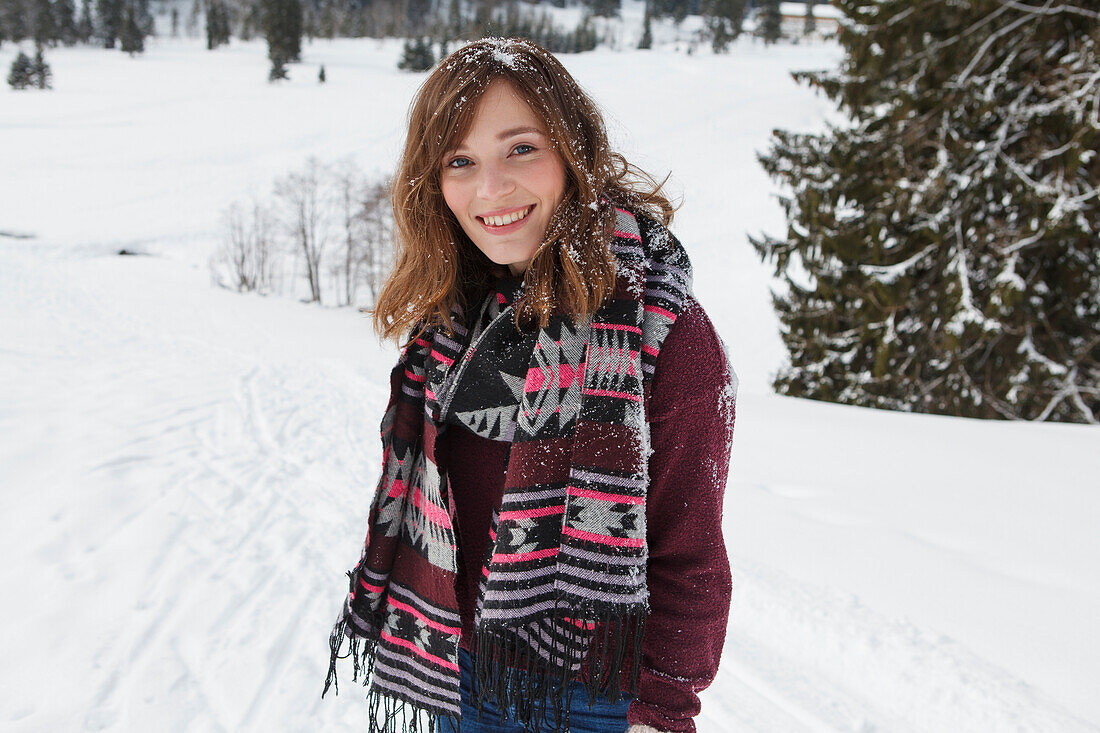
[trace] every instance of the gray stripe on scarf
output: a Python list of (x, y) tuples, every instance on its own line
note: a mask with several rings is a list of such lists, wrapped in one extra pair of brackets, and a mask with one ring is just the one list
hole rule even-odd
[(644, 589), (631, 595), (626, 595), (619, 593), (610, 593), (603, 591), (595, 590), (562, 581), (557, 584), (557, 588), (569, 591), (580, 597), (616, 603), (637, 602), (642, 602), (648, 597), (648, 593)]
[(504, 496), (506, 503), (502, 505), (502, 510), (506, 510), (510, 505), (532, 501), (539, 501), (552, 498), (560, 499), (564, 498), (566, 491), (564, 487), (559, 488), (517, 493), (506, 492)]
[[(460, 707), (438, 698), (426, 696), (413, 688), (389, 679), (385, 679), (375, 676), (371, 688), (386, 692), (397, 697), (406, 696), (415, 700), (427, 707), (435, 708), (440, 707), (460, 715), (462, 711)], [(382, 670), (400, 679), (405, 675), (404, 670), (395, 670), (388, 668)]]
[(383, 644), (379, 644), (377, 648), (377, 656), (381, 659), (386, 659), (388, 664), (382, 669), (389, 670), (403, 679), (407, 679), (410, 671), (397, 665), (402, 664), (416, 668), (424, 678), (417, 676), (416, 685), (436, 691), (438, 695), (444, 699), (454, 696), (457, 692), (457, 688), (443, 687), (436, 683), (440, 681), (437, 665), (420, 658), (409, 650), (412, 656), (406, 656)]
[[(517, 609), (507, 608), (486, 607), (482, 609), (482, 617), (496, 619), (509, 619), (514, 618), (517, 613)], [(553, 609), (557, 603), (553, 598), (530, 606), (526, 606), (518, 611), (525, 616), (529, 616), (547, 610)]]
[(608, 484), (630, 488), (643, 489), (647, 487), (647, 482), (643, 479), (635, 479), (626, 477), (622, 477), (591, 471), (579, 469), (574, 469), (570, 474), (571, 478), (597, 483)]
[(564, 543), (560, 548), (560, 552), (583, 559), (612, 564), (619, 564), (623, 565), (640, 564), (644, 562), (644, 558), (638, 557), (625, 557), (594, 552), (574, 547)]
[(451, 612), (429, 603), (401, 585), (391, 579), (388, 586), (390, 594), (405, 602), (415, 606), (420, 606), (420, 610), (433, 613), (446, 620), (453, 622), (461, 622), (460, 615)]
[(495, 602), (511, 601), (524, 598), (528, 598), (553, 591), (554, 587), (552, 578), (550, 582), (543, 582), (539, 584), (528, 588), (506, 589), (497, 589), (487, 588), (484, 595), (486, 603)]
[(504, 565), (509, 565), (512, 563), (497, 565), (493, 572), (494, 578), (499, 577), (502, 579), (516, 580), (507, 576), (514, 575), (524, 578), (532, 578), (554, 573), (556, 570), (556, 563), (552, 563), (544, 567), (531, 569), (527, 568), (512, 570), (507, 569)]

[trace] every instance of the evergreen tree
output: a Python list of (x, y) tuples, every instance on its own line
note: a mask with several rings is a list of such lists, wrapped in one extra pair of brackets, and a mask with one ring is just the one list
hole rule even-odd
[(35, 57), (32, 63), (32, 77), (34, 85), (40, 89), (52, 89), (52, 73), (51, 69), (44, 59), (43, 51), (41, 46), (37, 47)]
[(288, 72), (284, 60), (281, 56), (277, 55), (271, 58), (272, 66), (268, 78), (269, 82), (288, 79)]
[(89, 43), (94, 35), (94, 25), (91, 4), (91, 0), (82, 0), (80, 16), (77, 26), (77, 38), (80, 43)]
[(34, 86), (35, 79), (34, 68), (31, 59), (20, 49), (10, 68), (7, 80), (9, 85), (15, 90), (25, 89)]
[(302, 34), (303, 30), (303, 9), (300, 0), (263, 0), (262, 11), (262, 25), (264, 34), (268, 44), (268, 54), (273, 63), (274, 74), (276, 58), (283, 64), (300, 60)]
[(782, 37), (782, 17), (779, 0), (760, 0), (758, 35), (762, 36), (766, 45), (774, 43)]
[(838, 1), (846, 17), (838, 36), (847, 56), (838, 71), (798, 72), (794, 77), (824, 91), (852, 120), (821, 135), (777, 131), (762, 164), (793, 191), (783, 202), (789, 223), (786, 239), (751, 240), (760, 255), (773, 261), (787, 287), (773, 296), (792, 363), (775, 378), (780, 393), (867, 406), (974, 417), (1090, 422), (1100, 421), (1100, 162), (1100, 82), (1096, 75), (1100, 60), (1096, 18), (1069, 3), (1053, 7), (985, 0), (961, 4), (946, 0)]
[(222, 45), (227, 45), (230, 40), (229, 13), (224, 0), (207, 0), (205, 16), (205, 26), (208, 50), (212, 50)]
[(603, 17), (616, 17), (620, 14), (621, 4), (621, 0), (586, 0), (592, 15)]
[(56, 25), (57, 37), (64, 45), (70, 46), (76, 43), (78, 39), (78, 32), (75, 6), (73, 0), (56, 0), (54, 7), (54, 13)]
[(33, 0), (33, 36), (36, 46), (53, 45), (59, 39), (50, 0)]
[(740, 35), (745, 9), (746, 0), (710, 0), (705, 6), (705, 23), (711, 39), (712, 46), (714, 53), (723, 53), (727, 52), (729, 44)]
[(462, 14), (460, 0), (450, 0), (448, 17), (449, 23), (449, 38), (453, 40), (460, 38), (462, 35), (464, 27), (464, 19)]
[(173, 7), (170, 16), (170, 31), (171, 37), (179, 37), (179, 12), (177, 7)]
[(117, 39), (122, 25), (122, 0), (97, 0), (96, 10), (98, 34), (105, 48), (114, 48)]
[(407, 71), (420, 72), (429, 70), (435, 63), (432, 52), (430, 42), (427, 38), (407, 39), (403, 46), (402, 56), (398, 64), (398, 68)]
[(803, 31), (803, 36), (812, 36), (816, 31), (816, 21), (814, 13), (816, 2), (816, 0), (806, 0), (805, 5), (805, 17)]
[(123, 19), (119, 34), (120, 47), (122, 51), (131, 55), (143, 52), (144, 48), (144, 34), (141, 23), (140, 10), (135, 0), (126, 0), (123, 9)]
[(32, 26), (28, 24), (28, 13), (24, 5), (24, 0), (0, 0), (0, 40), (6, 39), (18, 42), (27, 38), (32, 31)]
[(647, 1), (643, 23), (643, 32), (638, 45), (638, 49), (651, 49), (652, 45), (651, 16), (650, 5)]

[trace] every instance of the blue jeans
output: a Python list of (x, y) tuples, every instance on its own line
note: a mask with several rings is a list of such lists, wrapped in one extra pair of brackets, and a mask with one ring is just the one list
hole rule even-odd
[[(569, 717), (569, 729), (571, 733), (625, 733), (628, 727), (627, 712), (633, 696), (626, 692), (620, 693), (620, 699), (614, 703), (605, 697), (597, 697), (592, 706), (588, 706), (588, 694), (581, 682), (575, 681)], [(480, 718), (472, 697), (473, 660), (469, 652), (460, 646), (459, 650), (461, 708), (460, 733), (523, 733), (527, 730), (515, 721), (511, 712), (506, 720), (502, 721), (500, 712), (494, 701), (485, 699)], [(458, 733), (450, 721), (443, 718), (438, 725), (437, 733)], [(542, 730), (549, 731), (549, 727), (544, 725)]]

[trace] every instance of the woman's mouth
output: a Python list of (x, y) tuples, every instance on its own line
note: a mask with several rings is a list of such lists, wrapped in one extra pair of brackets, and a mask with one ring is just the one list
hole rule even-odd
[(519, 222), (523, 222), (530, 213), (534, 209), (535, 205), (531, 205), (502, 215), (486, 216), (477, 216), (475, 217), (486, 230), (495, 232), (503, 230), (510, 230), (518, 228)]

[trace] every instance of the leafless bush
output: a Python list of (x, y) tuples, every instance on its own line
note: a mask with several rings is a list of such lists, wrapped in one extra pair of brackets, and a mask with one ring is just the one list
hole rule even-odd
[(218, 285), (240, 291), (270, 292), (273, 284), (274, 226), (271, 212), (260, 202), (253, 200), (248, 208), (237, 202), (230, 205), (223, 215), (224, 236), (220, 245), (212, 257), (210, 263), (212, 280)]
[(355, 167), (346, 163), (340, 170), (335, 179), (342, 230), (340, 257), (333, 260), (330, 267), (342, 304), (351, 305), (357, 302), (360, 288), (365, 289), (370, 302), (374, 304), (391, 265), (393, 233), (392, 213), (389, 205), (391, 184), (389, 180), (373, 183), (366, 181)]
[[(219, 285), (240, 290), (281, 291), (272, 271), (286, 260), (304, 273), (310, 302), (333, 302), (343, 305), (373, 305), (392, 266), (394, 229), (390, 204), (391, 180), (371, 181), (348, 159), (328, 166), (311, 157), (304, 168), (276, 179), (272, 203), (267, 207), (254, 202), (250, 211), (235, 203), (225, 213), (223, 243), (211, 261), (212, 275)], [(331, 278), (322, 282), (322, 273), (327, 273)]]
[(303, 171), (291, 173), (277, 180), (274, 191), (281, 221), (293, 247), (298, 251), (303, 262), (310, 291), (310, 302), (320, 302), (322, 298), (320, 273), (323, 254), (333, 232), (333, 198), (330, 191), (330, 171), (315, 158), (310, 157)]

